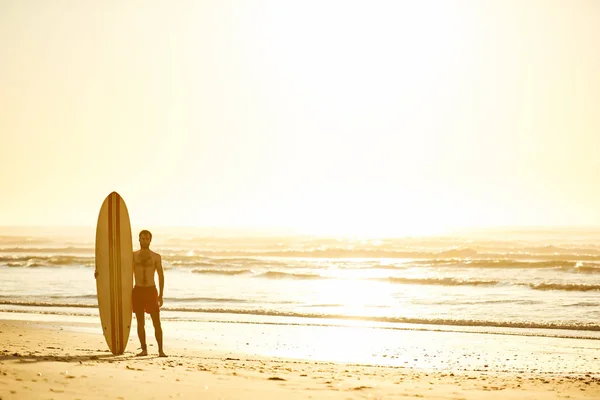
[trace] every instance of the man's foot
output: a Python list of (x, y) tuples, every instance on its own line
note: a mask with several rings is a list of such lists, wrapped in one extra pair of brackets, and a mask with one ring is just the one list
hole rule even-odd
[(163, 351), (159, 351), (159, 357), (168, 357)]
[(136, 357), (145, 356), (149, 355), (148, 354), (147, 350), (145, 349), (140, 352), (141, 353), (136, 354)]

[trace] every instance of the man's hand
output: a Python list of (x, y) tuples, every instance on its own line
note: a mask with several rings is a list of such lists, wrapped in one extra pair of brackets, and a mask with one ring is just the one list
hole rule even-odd
[(158, 300), (159, 307), (162, 307), (163, 305), (163, 298), (164, 297), (160, 296), (159, 295)]

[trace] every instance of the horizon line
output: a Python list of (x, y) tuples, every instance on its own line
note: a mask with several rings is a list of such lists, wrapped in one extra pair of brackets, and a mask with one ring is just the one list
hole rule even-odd
[[(184, 230), (201, 232), (206, 234), (211, 232), (220, 234), (243, 235), (257, 235), (264, 236), (268, 235), (285, 236), (339, 237), (361, 237), (374, 239), (416, 237), (438, 237), (469, 234), (502, 233), (529, 233), (544, 232), (548, 233), (553, 231), (560, 232), (600, 232), (600, 225), (524, 225), (468, 226), (456, 228), (451, 228), (440, 231), (427, 233), (423, 232), (399, 232), (395, 233), (387, 232), (379, 234), (372, 232), (361, 233), (357, 232), (318, 232), (303, 228), (264, 226), (201, 226), (179, 225), (145, 225), (131, 225), (137, 229), (149, 228), (155, 230)], [(57, 229), (62, 230), (75, 229), (95, 230), (96, 225), (77, 225), (73, 224), (63, 225), (48, 224), (44, 225), (26, 225), (0, 225), (0, 230), (44, 230)]]

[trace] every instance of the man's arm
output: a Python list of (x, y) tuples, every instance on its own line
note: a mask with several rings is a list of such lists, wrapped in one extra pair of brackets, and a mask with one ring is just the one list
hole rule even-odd
[(134, 286), (135, 286), (135, 279), (136, 281), (135, 273), (136, 255), (137, 252), (133, 252), (132, 261), (132, 274)]
[(159, 302), (159, 306), (162, 307), (163, 303), (164, 278), (164, 274), (162, 265), (161, 256), (157, 254), (157, 270), (159, 282), (159, 296), (158, 300)]

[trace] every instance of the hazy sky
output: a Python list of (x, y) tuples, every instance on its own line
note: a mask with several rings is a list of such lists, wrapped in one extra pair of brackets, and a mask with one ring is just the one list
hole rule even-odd
[(323, 233), (406, 234), (469, 226), (522, 225), (600, 225), (600, 1), (304, 1), (88, 1), (0, 0), (0, 225), (94, 225), (103, 198), (114, 189), (126, 199), (134, 226), (169, 225), (291, 227)]

